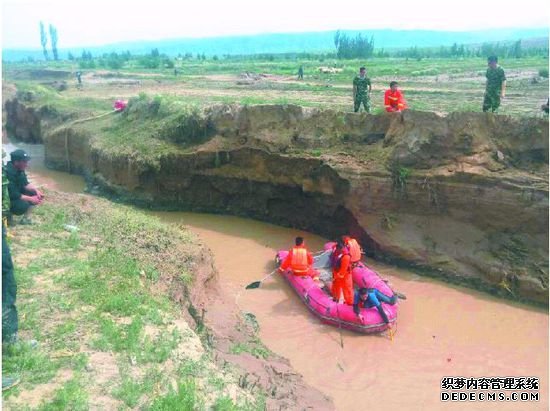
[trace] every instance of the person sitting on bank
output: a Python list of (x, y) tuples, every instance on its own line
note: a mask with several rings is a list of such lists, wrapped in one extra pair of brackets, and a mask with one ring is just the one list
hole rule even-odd
[(363, 317), (360, 313), (360, 308), (367, 308), (376, 307), (385, 324), (389, 324), (389, 320), (382, 306), (382, 302), (393, 305), (397, 302), (397, 297), (394, 293), (393, 297), (389, 297), (378, 290), (373, 288), (360, 288), (354, 292), (353, 309), (354, 311), (361, 321), (365, 321)]
[(350, 262), (353, 269), (360, 262), (363, 252), (363, 251), (357, 240), (349, 236), (343, 236), (342, 239), (344, 243), (347, 248), (350, 255)]
[(283, 272), (289, 269), (297, 276), (307, 276), (316, 277), (316, 273), (313, 267), (313, 257), (306, 247), (303, 237), (295, 237), (295, 246), (291, 249), (279, 268), (280, 271)]
[(385, 93), (384, 98), (384, 102), (385, 108), (387, 112), (401, 112), (407, 108), (403, 93), (398, 89), (398, 84), (395, 80), (390, 83), (390, 88)]
[(10, 212), (14, 215), (24, 215), (20, 222), (22, 224), (31, 224), (30, 215), (33, 207), (42, 203), (44, 196), (42, 192), (29, 182), (25, 171), (28, 165), (30, 157), (23, 149), (17, 149), (11, 153), (11, 160), (6, 165), (6, 174), (8, 181), (8, 189), (10, 201)]
[(350, 256), (347, 248), (341, 240), (338, 240), (331, 256), (331, 263), (333, 274), (332, 290), (331, 291), (333, 299), (339, 303), (340, 299), (342, 293), (346, 304), (351, 305), (353, 304), (353, 283), (351, 269)]

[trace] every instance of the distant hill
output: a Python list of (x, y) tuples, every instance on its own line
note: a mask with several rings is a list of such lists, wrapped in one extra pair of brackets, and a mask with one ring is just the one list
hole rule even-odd
[[(241, 55), (267, 53), (275, 53), (309, 52), (313, 53), (334, 51), (334, 31), (315, 32), (262, 34), (255, 35), (202, 38), (188, 38), (123, 42), (110, 44), (102, 46), (60, 49), (60, 56), (65, 59), (69, 51), (79, 57), (84, 49), (90, 51), (94, 56), (113, 51), (120, 52), (128, 50), (133, 54), (145, 54), (156, 48), (162, 53), (172, 56), (187, 53), (213, 55)], [(348, 30), (342, 31), (353, 37), (358, 33), (374, 38), (375, 49), (404, 48), (416, 46), (420, 48), (425, 47), (450, 46), (454, 43), (463, 44), (475, 44), (536, 38), (548, 38), (548, 28), (520, 29), (511, 28), (461, 32), (416, 30)], [(41, 50), (37, 48), (32, 50), (19, 50), (7, 49), (2, 51), (2, 58), (6, 61), (16, 61), (31, 57), (38, 60), (43, 58)], [(63, 39), (63, 33), (59, 33), (60, 43)]]

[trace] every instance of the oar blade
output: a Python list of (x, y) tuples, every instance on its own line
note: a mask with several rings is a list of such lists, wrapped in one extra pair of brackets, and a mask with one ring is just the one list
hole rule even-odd
[(394, 293), (399, 299), (406, 300), (407, 298), (405, 294), (398, 292), (394, 292)]
[(256, 289), (260, 287), (261, 283), (261, 281), (255, 281), (246, 286), (245, 289)]

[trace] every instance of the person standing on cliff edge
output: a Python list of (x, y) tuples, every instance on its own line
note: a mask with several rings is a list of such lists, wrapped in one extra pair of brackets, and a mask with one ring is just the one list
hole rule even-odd
[(491, 111), (493, 113), (497, 111), (501, 103), (501, 99), (505, 98), (506, 83), (506, 79), (504, 71), (502, 67), (498, 65), (498, 57), (493, 55), (488, 57), (488, 67), (486, 73), (486, 88), (482, 108), (483, 112)]
[(358, 75), (354, 78), (353, 83), (354, 112), (358, 112), (360, 108), (361, 104), (363, 104), (364, 110), (369, 114), (371, 110), (370, 95), (372, 87), (370, 79), (366, 75), (366, 67), (360, 67)]

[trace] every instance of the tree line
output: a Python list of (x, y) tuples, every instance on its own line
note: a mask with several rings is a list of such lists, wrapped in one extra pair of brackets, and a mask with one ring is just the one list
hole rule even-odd
[(486, 42), (479, 45), (468, 45), (455, 43), (451, 46), (442, 46), (437, 48), (429, 47), (424, 47), (420, 48), (416, 46), (405, 49), (400, 49), (386, 50), (382, 48), (376, 50), (374, 46), (374, 36), (368, 37), (360, 33), (352, 37), (338, 30), (335, 34), (334, 38), (335, 52), (335, 57), (339, 59), (346, 59), (380, 57), (429, 58), (429, 57), (442, 58), (479, 57), (485, 57), (491, 55), (496, 55), (505, 58), (518, 58), (532, 56), (548, 56), (548, 46), (532, 47), (523, 47), (521, 39), (514, 42)]
[[(321, 61), (332, 58), (345, 59), (359, 59), (395, 57), (418, 59), (427, 58), (451, 58), (484, 57), (491, 55), (496, 55), (503, 58), (516, 58), (548, 55), (548, 45), (524, 47), (521, 39), (514, 42), (487, 42), (480, 45), (468, 45), (455, 43), (451, 46), (431, 47), (419, 47), (415, 46), (404, 49), (375, 49), (374, 37), (359, 33), (354, 36), (349, 35), (337, 29), (334, 36), (334, 51), (323, 53), (266, 53), (251, 55), (222, 55), (226, 59), (242, 59), (268, 61), (298, 59), (317, 59)], [(136, 60), (136, 64), (144, 68), (174, 68), (174, 59), (165, 54), (161, 54), (156, 47), (150, 53), (133, 57), (129, 51), (121, 53), (114, 52), (104, 53), (99, 58), (94, 58), (90, 51), (84, 50), (79, 58), (68, 52), (68, 59), (79, 61), (80, 68), (93, 68), (97, 65), (114, 69), (118, 69), (132, 59)], [(50, 23), (47, 32), (43, 22), (40, 20), (40, 37), (44, 58), (49, 61), (48, 47), (48, 33), (54, 61), (59, 59), (57, 45), (58, 39), (57, 28)], [(193, 60), (193, 53), (178, 53), (178, 60)], [(206, 54), (196, 53), (196, 59), (200, 61), (206, 60)], [(211, 60), (219, 60), (218, 56), (214, 55)]]
[(521, 39), (514, 42), (483, 43), (480, 45), (467, 45), (454, 43), (453, 45), (448, 47), (442, 46), (438, 48), (425, 48), (411, 47), (407, 49), (403, 49), (390, 52), (382, 49), (374, 53), (375, 57), (399, 57), (419, 59), (424, 58), (450, 58), (473, 57), (486, 57), (491, 55), (495, 55), (504, 58), (517, 58), (539, 56), (548, 56), (548, 47), (523, 47)]

